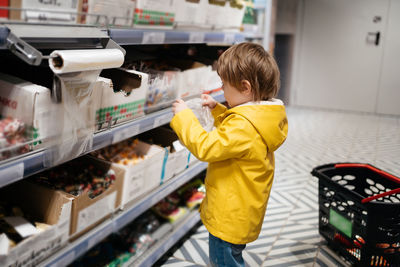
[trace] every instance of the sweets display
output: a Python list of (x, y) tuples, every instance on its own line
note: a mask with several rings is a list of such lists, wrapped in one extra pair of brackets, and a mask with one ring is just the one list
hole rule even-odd
[(114, 171), (110, 169), (106, 171), (98, 169), (92, 164), (85, 162), (83, 162), (77, 159), (57, 167), (33, 177), (33, 181), (35, 182), (57, 190), (61, 190), (75, 196), (78, 196), (84, 193), (88, 193), (89, 198), (94, 198), (108, 189), (114, 182), (116, 178)]
[(183, 217), (187, 212), (187, 210), (179, 205), (181, 200), (179, 194), (175, 192), (170, 194), (170, 195), (163, 199), (155, 205), (154, 205), (152, 209), (156, 214), (172, 223)]
[(197, 179), (187, 184), (178, 190), (178, 192), (181, 196), (182, 199), (186, 205), (189, 209), (193, 209), (199, 205), (201, 205), (200, 204), (204, 198), (206, 193), (205, 186), (201, 180)]
[(92, 155), (98, 158), (111, 162), (127, 166), (136, 164), (140, 161), (146, 159), (146, 155), (138, 155), (137, 148), (136, 150), (139, 140), (135, 139), (133, 140), (126, 140), (111, 146), (106, 147), (97, 151), (93, 152)]
[(133, 222), (115, 234), (112, 234), (92, 249), (81, 258), (70, 265), (75, 267), (108, 266), (121, 266), (125, 263), (140, 256), (154, 241), (150, 235), (159, 228), (160, 223), (156, 216), (149, 211), (147, 211)]
[(0, 120), (0, 160), (2, 160), (18, 155), (25, 153), (29, 151), (29, 147), (27, 143), (28, 139), (26, 136), (26, 127), (25, 123), (17, 119), (12, 118), (8, 117)]

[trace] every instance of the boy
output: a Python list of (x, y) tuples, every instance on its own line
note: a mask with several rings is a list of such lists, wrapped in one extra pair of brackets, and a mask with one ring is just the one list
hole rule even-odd
[(274, 176), (274, 152), (286, 139), (288, 127), (285, 109), (281, 101), (273, 98), (277, 94), (279, 87), (279, 71), (275, 61), (262, 46), (251, 43), (241, 43), (231, 47), (219, 57), (217, 70), (223, 83), (222, 87), (225, 97), (230, 109), (218, 103), (210, 95), (202, 95), (204, 105), (210, 108), (214, 117), (216, 129), (210, 132), (204, 130), (191, 110), (187, 108), (185, 102), (179, 99), (173, 104), (174, 117), (171, 122), (171, 126), (185, 146), (200, 160), (209, 163), (205, 181), (206, 189), (206, 196), (200, 207), (200, 215), (203, 223), (209, 232), (209, 254), (211, 266), (244, 266), (242, 252), (246, 244), (257, 239), (260, 232)]

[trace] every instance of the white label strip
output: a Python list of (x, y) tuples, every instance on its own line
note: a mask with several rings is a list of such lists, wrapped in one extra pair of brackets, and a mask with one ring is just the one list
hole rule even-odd
[(205, 35), (205, 33), (201, 32), (191, 32), (189, 38), (189, 43), (204, 43)]
[(164, 43), (165, 39), (165, 32), (144, 32), (143, 35), (142, 44), (160, 44)]
[(139, 134), (139, 129), (140, 125), (138, 124), (136, 124), (125, 128), (121, 130), (117, 130), (117, 131), (113, 136), (113, 140), (112, 142), (113, 144), (124, 140), (128, 138)]
[(92, 237), (88, 240), (88, 249), (92, 248), (95, 245), (99, 243), (106, 237), (112, 233), (112, 225), (109, 226), (102, 230), (98, 233)]
[(224, 43), (230, 44), (234, 43), (235, 39), (235, 34), (233, 33), (225, 33), (224, 36)]
[(159, 117), (155, 118), (153, 128), (156, 128), (164, 124), (168, 123), (172, 119), (173, 115), (172, 113), (168, 113), (168, 114), (163, 115)]
[(53, 264), (52, 263), (51, 267), (65, 266), (71, 263), (75, 260), (75, 252), (74, 250), (69, 253)]
[(22, 179), (24, 174), (24, 164), (22, 161), (21, 163), (10, 166), (0, 170), (0, 187), (15, 181)]

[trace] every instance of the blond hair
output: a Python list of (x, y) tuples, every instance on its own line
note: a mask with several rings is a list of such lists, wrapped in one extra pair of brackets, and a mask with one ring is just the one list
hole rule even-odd
[(280, 85), (280, 73), (276, 61), (262, 46), (254, 43), (241, 43), (232, 46), (228, 49), (219, 57), (217, 71), (221, 78), (240, 91), (243, 90), (241, 83), (243, 80), (247, 80), (251, 86), (254, 101), (269, 100), (277, 95)]

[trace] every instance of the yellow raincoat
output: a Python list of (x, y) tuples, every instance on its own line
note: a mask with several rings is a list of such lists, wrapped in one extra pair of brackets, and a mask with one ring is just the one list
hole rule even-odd
[(182, 142), (198, 159), (209, 163), (205, 180), (206, 190), (206, 196), (200, 207), (200, 215), (203, 223), (211, 234), (225, 241), (235, 244), (246, 244), (257, 239), (261, 229), (274, 176), (274, 152), (286, 139), (288, 128), (285, 109), (281, 100), (263, 101), (258, 104), (252, 103), (242, 105), (229, 109), (219, 103), (212, 111), (215, 121), (216, 129), (207, 133), (202, 127), (192, 111), (188, 109), (183, 110), (175, 115), (170, 124)]

